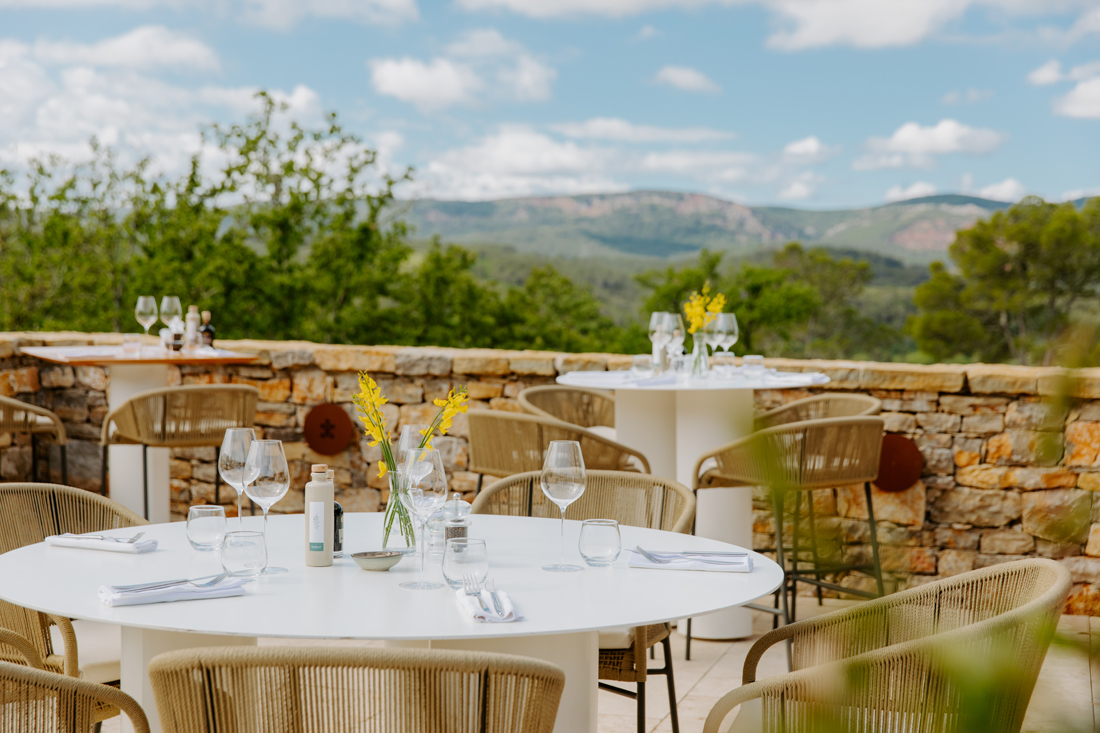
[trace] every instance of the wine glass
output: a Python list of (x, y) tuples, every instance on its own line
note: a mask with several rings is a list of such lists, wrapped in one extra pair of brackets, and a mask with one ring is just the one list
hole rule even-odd
[(160, 305), (160, 317), (162, 322), (170, 328), (172, 319), (182, 319), (182, 308), (178, 296), (163, 296)]
[(580, 444), (576, 441), (551, 441), (547, 453), (541, 475), (541, 486), (543, 493), (561, 510), (561, 552), (558, 564), (541, 566), (543, 570), (555, 572), (570, 572), (584, 570), (581, 566), (564, 564), (564, 520), (567, 506), (583, 495), (586, 485), (586, 474)]
[(670, 358), (682, 353), (684, 343), (686, 335), (686, 331), (682, 317), (679, 313), (669, 313), (666, 318), (667, 329), (670, 335), (669, 341), (666, 347)]
[[(719, 313), (717, 319), (723, 323), (723, 327), (722, 336), (719, 344), (723, 349), (728, 357), (729, 355), (729, 349), (738, 341), (739, 335), (739, 327), (734, 313)], [(732, 366), (732, 358), (730, 362)]]
[(669, 331), (667, 318), (670, 314), (666, 312), (652, 312), (650, 318), (648, 335), (652, 343), (653, 362), (659, 367), (661, 363), (661, 351), (668, 343), (672, 336)]
[[(290, 481), (289, 470), (282, 443), (276, 440), (254, 440), (249, 447), (244, 473), (245, 485), (245, 492), (253, 502), (261, 506), (264, 516), (264, 540), (266, 548), (266, 537), (268, 513), (271, 506), (285, 496), (288, 490)], [(265, 575), (288, 572), (286, 568), (268, 566), (264, 571)]]
[(225, 431), (218, 459), (218, 468), (221, 479), (237, 491), (237, 514), (239, 522), (239, 529), (243, 530), (243, 519), (241, 503), (241, 496), (244, 491), (245, 479), (245, 469), (250, 447), (255, 438), (255, 433), (253, 429), (245, 428), (230, 428)]
[(419, 448), (424, 437), (420, 431), (429, 429), (430, 425), (403, 425), (398, 443), (397, 453), (394, 457), (399, 465), (396, 468), (398, 472), (402, 472), (409, 450)]
[(135, 316), (137, 321), (144, 329), (146, 338), (148, 336), (150, 327), (158, 320), (158, 310), (154, 296), (140, 296), (135, 307)]
[(427, 543), (425, 524), (430, 515), (441, 507), (447, 495), (447, 480), (440, 452), (436, 449), (408, 450), (403, 474), (407, 483), (405, 491), (400, 492), (400, 500), (416, 518), (420, 526), (421, 539), (419, 545), (421, 559), (419, 580), (399, 584), (403, 589), (425, 590), (441, 588), (441, 584), (424, 580), (424, 572)]

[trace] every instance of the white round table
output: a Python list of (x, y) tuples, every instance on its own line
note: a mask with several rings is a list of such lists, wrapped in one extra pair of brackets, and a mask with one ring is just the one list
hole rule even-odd
[[(470, 536), (487, 539), (492, 579), (510, 595), (523, 620), (505, 624), (476, 623), (460, 608), (452, 590), (413, 591), (397, 588), (418, 573), (418, 558), (408, 556), (388, 572), (363, 572), (346, 556), (329, 568), (305, 568), (303, 560), (303, 515), (285, 515), (269, 519), (271, 564), (289, 568), (289, 573), (265, 577), (246, 586), (246, 596), (123, 607), (107, 607), (97, 600), (97, 587), (205, 575), (221, 570), (217, 553), (200, 553), (189, 548), (183, 523), (144, 526), (145, 539), (158, 539), (157, 551), (136, 555), (34, 545), (0, 555), (0, 598), (41, 612), (122, 625), (121, 687), (144, 707), (154, 731), (161, 730), (146, 669), (153, 656), (172, 649), (256, 643), (256, 637), (385, 640), (392, 644), (505, 652), (546, 659), (565, 668), (567, 679), (555, 729), (563, 733), (596, 732), (598, 629), (658, 623), (741, 604), (775, 590), (783, 576), (775, 562), (755, 553), (753, 573), (670, 571), (626, 568), (627, 551), (613, 567), (558, 574), (542, 571), (539, 566), (558, 559), (559, 520), (475, 515)], [(623, 546), (670, 550), (731, 548), (715, 540), (641, 528), (623, 527)], [(350, 551), (380, 548), (382, 514), (346, 514), (345, 547)], [(580, 523), (568, 521), (565, 528), (567, 562), (582, 562), (576, 549)], [(442, 580), (440, 564), (427, 563), (427, 577)], [(260, 517), (245, 519), (245, 528), (259, 528)], [(111, 533), (128, 537), (132, 528)]]
[[(758, 376), (723, 377), (713, 373), (706, 380), (668, 374), (641, 380), (628, 371), (575, 371), (559, 376), (557, 382), (563, 385), (615, 391), (615, 440), (646, 455), (653, 474), (676, 480), (689, 488), (693, 486), (695, 465), (701, 455), (752, 433), (754, 413), (753, 392), (759, 389), (792, 389), (827, 384), (830, 378), (820, 373), (779, 373), (769, 370)], [(750, 490), (733, 488), (708, 489), (698, 495), (696, 535), (746, 547), (752, 547), (752, 503)], [(743, 638), (752, 634), (751, 611), (736, 608), (693, 620), (692, 636), (711, 639)]]

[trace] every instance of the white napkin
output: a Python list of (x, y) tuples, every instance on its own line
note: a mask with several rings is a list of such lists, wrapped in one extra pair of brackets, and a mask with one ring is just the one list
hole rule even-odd
[(246, 591), (243, 587), (245, 580), (240, 578), (227, 578), (214, 586), (203, 588), (188, 584), (159, 589), (124, 593), (119, 591), (113, 586), (100, 586), (98, 593), (101, 602), (109, 606), (122, 606), (227, 597), (243, 595)]
[(153, 551), (157, 548), (158, 542), (154, 539), (143, 540), (133, 543), (118, 542), (110, 540), (88, 539), (81, 539), (82, 535), (65, 534), (67, 535), (50, 536), (45, 539), (45, 543), (50, 546), (97, 550), (134, 554), (140, 554)]
[(490, 594), (485, 590), (481, 590), (480, 598), (487, 608), (491, 609), (487, 614), (474, 598), (466, 595), (463, 590), (459, 588), (456, 592), (456, 598), (460, 606), (478, 622), (503, 623), (522, 620), (521, 616), (517, 613), (507, 593), (502, 590), (497, 590), (496, 594), (504, 611), (504, 615), (497, 615)]
[[(747, 573), (753, 570), (752, 555), (747, 555), (743, 557), (714, 557), (714, 562), (705, 562), (698, 558), (690, 558), (686, 557), (674, 559), (668, 563), (653, 563), (638, 552), (631, 551), (628, 567), (667, 570), (697, 570), (701, 571)], [(667, 556), (661, 555), (663, 560)]]
[(773, 374), (766, 374), (763, 381), (767, 382), (783, 384), (794, 383), (798, 384), (807, 383), (814, 385), (827, 383), (830, 379), (822, 373), (802, 373), (778, 372)]
[(661, 375), (663, 376), (636, 379), (626, 382), (627, 384), (639, 387), (659, 386), (675, 384), (678, 380), (677, 375)]

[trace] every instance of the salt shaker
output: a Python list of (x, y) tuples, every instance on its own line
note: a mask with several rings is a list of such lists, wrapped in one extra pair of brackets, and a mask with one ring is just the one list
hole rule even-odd
[(469, 515), (471, 510), (471, 505), (460, 498), (460, 494), (455, 492), (451, 501), (446, 502), (443, 507), (445, 540), (457, 538), (467, 538), (470, 525)]

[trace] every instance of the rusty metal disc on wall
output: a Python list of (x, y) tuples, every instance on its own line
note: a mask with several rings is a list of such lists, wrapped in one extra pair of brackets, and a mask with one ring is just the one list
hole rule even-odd
[(923, 456), (913, 441), (901, 435), (893, 434), (884, 434), (882, 442), (879, 474), (873, 482), (880, 490), (891, 493), (905, 491), (919, 481), (923, 468)]
[(355, 437), (355, 428), (347, 412), (336, 404), (323, 404), (312, 408), (305, 418), (303, 431), (305, 440), (309, 447), (318, 454), (329, 456), (338, 454), (345, 450)]

